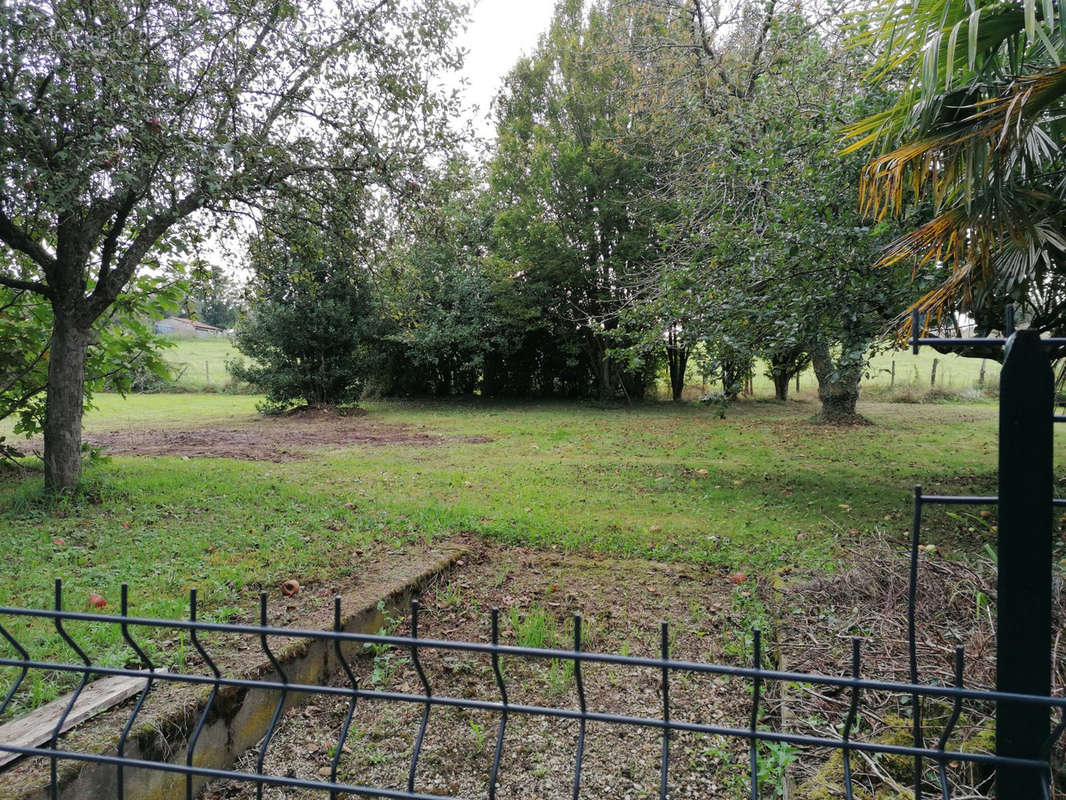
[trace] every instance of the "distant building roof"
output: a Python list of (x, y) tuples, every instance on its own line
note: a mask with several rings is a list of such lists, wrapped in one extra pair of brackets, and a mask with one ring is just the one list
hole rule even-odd
[(174, 322), (190, 326), (197, 330), (222, 332), (222, 329), (205, 323), (186, 318), (174, 317), (168, 317), (161, 321), (164, 322)]

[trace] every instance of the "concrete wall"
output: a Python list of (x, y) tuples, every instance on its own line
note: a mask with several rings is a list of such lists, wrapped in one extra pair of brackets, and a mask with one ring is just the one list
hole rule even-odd
[[(278, 692), (225, 686), (218, 694), (209, 719), (194, 749), (195, 766), (227, 770), (240, 754), (257, 744), (265, 736), (278, 699)], [(364, 591), (355, 602), (341, 606), (356, 609), (341, 620), (344, 631), (374, 635), (382, 628), (385, 612), (393, 617), (406, 615), (411, 600), (432, 579), (451, 568), (467, 552), (460, 548), (442, 549), (411, 565), (368, 597)], [(163, 715), (137, 725), (129, 738), (125, 755), (131, 758), (185, 764), (188, 740), (206, 704), (207, 692), (183, 688), (185, 702), (173, 702)], [(321, 684), (340, 669), (331, 641), (303, 639), (275, 654), (291, 683)], [(116, 765), (68, 761), (61, 762), (59, 800), (108, 800), (118, 797)], [(185, 800), (185, 775), (154, 770), (124, 768), (125, 800)], [(19, 775), (0, 775), (0, 796), (12, 800), (50, 800), (48, 760), (37, 759), (29, 775), (24, 765)], [(262, 662), (242, 672), (241, 676), (278, 680), (265, 657)], [(349, 660), (360, 657), (365, 651), (357, 642), (342, 646), (342, 651)], [(289, 693), (285, 708), (302, 705), (310, 698), (307, 694)], [(204, 786), (205, 778), (193, 777), (194, 796)], [(98, 753), (115, 754), (114, 745), (100, 747)], [(379, 598), (385, 602), (384, 613), (377, 608)], [(70, 746), (60, 739), (60, 749)], [(117, 734), (106, 738), (117, 743)]]

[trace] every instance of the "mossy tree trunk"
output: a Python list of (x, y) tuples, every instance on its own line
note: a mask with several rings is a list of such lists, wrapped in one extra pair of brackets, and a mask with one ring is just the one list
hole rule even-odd
[(818, 339), (810, 349), (811, 360), (818, 383), (818, 392), (822, 407), (819, 417), (821, 421), (832, 424), (864, 424), (869, 422), (856, 412), (856, 406), (859, 395), (859, 386), (866, 363), (865, 355), (867, 342), (845, 342), (839, 355), (835, 357), (826, 339)]

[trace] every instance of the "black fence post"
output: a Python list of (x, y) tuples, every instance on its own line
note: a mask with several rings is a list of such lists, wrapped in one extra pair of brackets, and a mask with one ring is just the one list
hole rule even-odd
[[(1046, 696), (1050, 694), (1051, 650), (1051, 600), (1053, 468), (1053, 412), (1054, 382), (1048, 355), (1036, 332), (1021, 329), (1008, 340), (1001, 377), (1000, 402), (997, 655), (997, 690)], [(1038, 759), (1049, 734), (1049, 711), (1044, 705), (997, 702), (996, 755)], [(1042, 776), (1035, 768), (999, 766), (996, 777), (996, 796), (1002, 800), (1036, 800), (1043, 797)]]

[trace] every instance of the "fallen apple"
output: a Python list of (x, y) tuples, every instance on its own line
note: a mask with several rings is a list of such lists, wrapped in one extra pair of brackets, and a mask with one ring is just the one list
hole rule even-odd
[(301, 588), (299, 582), (294, 579), (289, 579), (284, 582), (281, 587), (282, 594), (286, 596), (293, 596), (297, 594)]
[(107, 604), (106, 599), (101, 595), (97, 593), (93, 593), (89, 595), (88, 602), (89, 606), (95, 608), (104, 608)]

